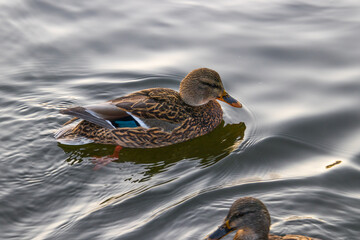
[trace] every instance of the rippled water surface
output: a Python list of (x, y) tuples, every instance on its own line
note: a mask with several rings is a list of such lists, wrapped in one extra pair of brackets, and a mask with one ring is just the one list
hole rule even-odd
[[(360, 223), (360, 1), (265, 0), (249, 1), (173, 1), (169, 0), (131, 1), (69, 1), (15, 0), (0, 2), (0, 46), (1, 50), (0, 67), (0, 239), (158, 239), (202, 239), (220, 224), (232, 202), (241, 196), (255, 196), (267, 205), (272, 216), (272, 234), (302, 234), (323, 239), (359, 239)], [(212, 133), (185, 143), (157, 149), (122, 149), (118, 160), (94, 171), (94, 156), (111, 154), (115, 146), (91, 144), (82, 146), (59, 145), (52, 135), (69, 118), (58, 113), (59, 109), (79, 105), (99, 103), (138, 90), (151, 87), (165, 87), (177, 89), (182, 78), (190, 71), (199, 67), (209, 67), (219, 72), (228, 91), (245, 106), (241, 110), (222, 104), (225, 122)], [(224, 239), (233, 239), (231, 234)]]

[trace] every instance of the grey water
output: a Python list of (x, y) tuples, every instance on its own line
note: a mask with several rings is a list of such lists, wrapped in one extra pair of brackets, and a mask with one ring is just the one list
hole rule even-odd
[[(360, 1), (340, 1), (279, 0), (231, 1), (178, 0), (118, 1), (107, 0), (79, 1), (14, 0), (0, 2), (0, 142), (0, 239), (115, 239), (119, 240), (142, 239), (202, 239), (221, 223), (233, 201), (242, 196), (255, 196), (267, 205), (272, 217), (271, 232), (275, 234), (300, 234), (323, 239), (359, 239), (360, 225)], [(242, 110), (223, 104), (224, 122), (210, 134), (181, 144), (155, 149), (122, 149), (118, 160), (94, 171), (94, 157), (111, 154), (115, 146), (91, 144), (80, 146), (66, 146), (57, 143), (52, 135), (70, 118), (59, 113), (60, 108), (99, 103), (145, 88), (166, 87), (177, 90), (181, 80), (190, 70), (205, 66), (218, 71), (228, 92), (243, 104)], [(233, 239), (231, 234), (223, 239)]]

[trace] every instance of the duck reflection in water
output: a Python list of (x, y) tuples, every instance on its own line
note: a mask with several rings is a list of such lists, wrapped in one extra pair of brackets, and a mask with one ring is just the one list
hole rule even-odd
[(259, 200), (255, 198), (251, 197), (244, 197), (240, 198), (233, 203), (222, 225), (215, 231), (208, 236), (205, 240), (217, 240), (222, 238), (229, 233), (233, 231), (237, 231), (235, 237), (234, 235), (234, 240), (321, 240), (314, 238), (298, 235), (289, 235), (281, 236), (269, 234), (270, 225), (271, 223), (270, 216), (269, 212), (264, 204)]

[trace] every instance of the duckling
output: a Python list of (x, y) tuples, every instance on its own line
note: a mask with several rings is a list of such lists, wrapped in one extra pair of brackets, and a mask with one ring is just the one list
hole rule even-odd
[[(82, 107), (75, 107), (62, 110), (59, 112), (75, 117), (69, 121), (55, 135), (56, 140), (63, 144), (77, 144), (94, 143), (118, 145), (122, 147), (133, 148), (153, 148), (165, 146), (189, 140), (208, 133), (215, 129), (221, 123), (223, 113), (220, 105), (216, 100), (224, 101), (233, 107), (239, 108), (243, 106), (225, 91), (220, 76), (216, 71), (206, 68), (200, 68), (192, 71), (181, 81), (179, 92), (166, 88), (152, 88), (143, 90), (99, 104)], [(69, 124), (78, 119), (83, 119), (78, 124)]]
[(289, 235), (281, 236), (269, 234), (270, 225), (271, 225), (270, 215), (268, 210), (264, 204), (258, 199), (251, 197), (244, 197), (236, 200), (232, 205), (222, 225), (216, 230), (212, 233), (206, 237), (206, 240), (217, 240), (222, 238), (229, 233), (236, 230), (236, 235), (234, 236), (234, 240), (321, 240), (314, 238), (298, 235)]

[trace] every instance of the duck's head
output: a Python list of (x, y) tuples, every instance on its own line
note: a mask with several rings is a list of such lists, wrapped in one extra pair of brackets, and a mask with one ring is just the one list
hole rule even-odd
[(224, 89), (221, 79), (219, 75), (216, 71), (206, 68), (200, 68), (192, 71), (181, 81), (180, 86), (180, 95), (183, 101), (187, 104), (193, 106), (198, 106), (203, 105), (207, 103), (211, 100), (217, 99), (225, 102), (234, 107), (241, 108), (242, 106), (239, 102), (228, 94)]
[(235, 201), (232, 205), (222, 225), (215, 231), (208, 236), (205, 240), (215, 240), (220, 239), (229, 233), (235, 230), (237, 231), (234, 239), (239, 240), (263, 240), (268, 239), (269, 230), (271, 222), (269, 213), (265, 205), (259, 200), (255, 198), (249, 197), (244, 197)]

